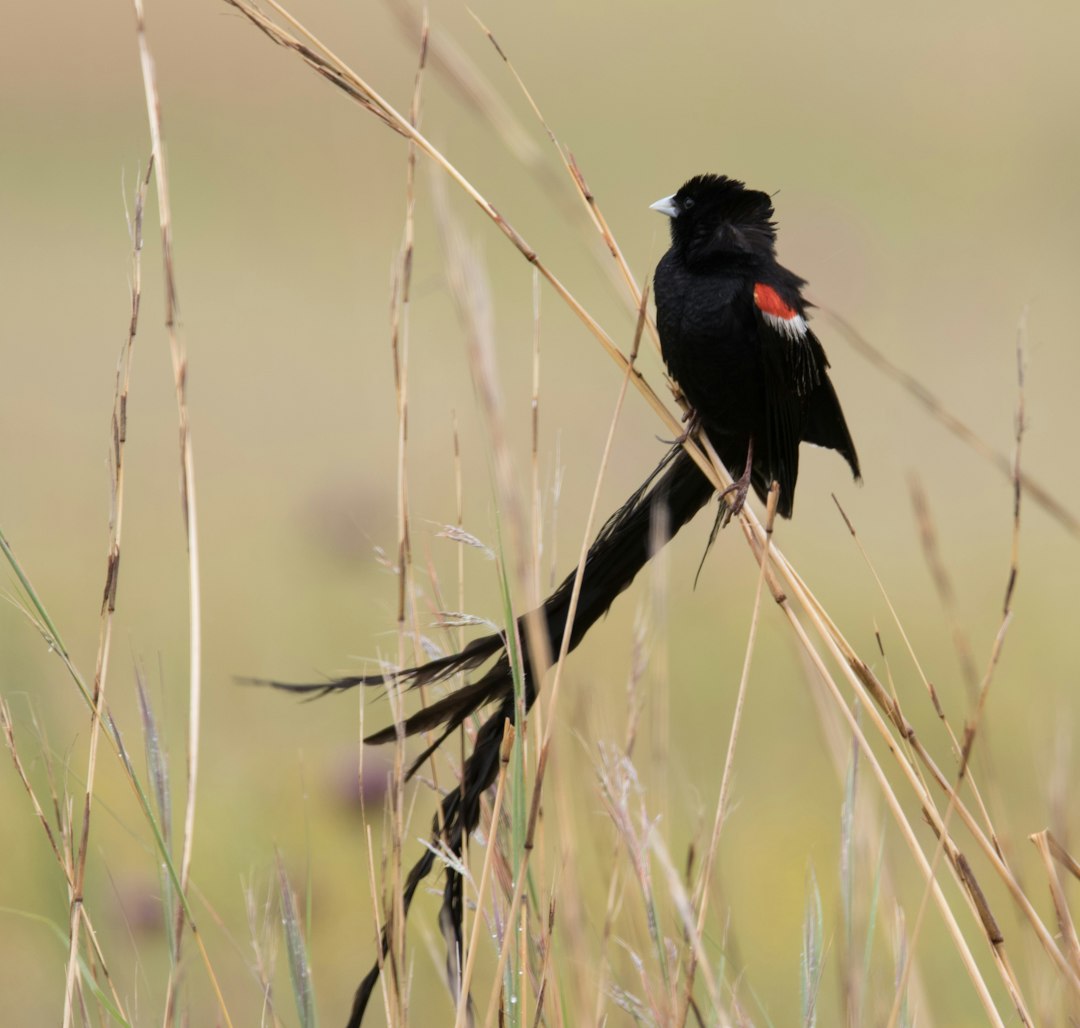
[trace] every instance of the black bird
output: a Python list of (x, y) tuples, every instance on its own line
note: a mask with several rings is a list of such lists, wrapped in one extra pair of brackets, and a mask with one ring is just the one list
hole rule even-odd
[(671, 218), (671, 247), (660, 261), (654, 277), (657, 323), (664, 360), (725, 465), (734, 471), (745, 468), (736, 484), (731, 513), (738, 514), (750, 484), (763, 500), (772, 480), (779, 482), (778, 512), (786, 518), (792, 515), (801, 441), (837, 450), (860, 478), (858, 457), (835, 392), (827, 374), (828, 362), (822, 347), (806, 322), (808, 305), (800, 293), (805, 281), (779, 264), (775, 255), (775, 226), (770, 196), (724, 176), (703, 175), (690, 179), (676, 193), (651, 205)]
[[(695, 428), (705, 433), (728, 468), (746, 468), (725, 508), (736, 514), (750, 485), (762, 498), (774, 479), (780, 483), (779, 512), (791, 516), (801, 440), (838, 450), (859, 477), (858, 459), (832, 385), (824, 352), (807, 324), (802, 280), (775, 262), (773, 210), (769, 196), (723, 176), (703, 175), (689, 180), (678, 192), (651, 206), (672, 217), (672, 246), (659, 263), (655, 277), (657, 322), (666, 366), (695, 410)], [(483, 675), (407, 718), (402, 726), (405, 736), (436, 729), (439, 736), (411, 765), (409, 776), (471, 715), (491, 703), (497, 706), (480, 727), (459, 788), (448, 791), (433, 822), (433, 839), (460, 857), (464, 839), (479, 823), (481, 797), (496, 779), (504, 721), (516, 717), (510, 661), (502, 632), (472, 640), (462, 651), (392, 675), (359, 675), (314, 684), (266, 683), (291, 692), (319, 695), (395, 681), (409, 688), (444, 681), (492, 662)], [(638, 490), (608, 520), (587, 553), (576, 616), (569, 626), (569, 605), (575, 574), (571, 573), (542, 605), (538, 621), (547, 628), (550, 653), (557, 653), (569, 627), (569, 649), (574, 649), (653, 555), (653, 523), (661, 517), (669, 540), (708, 502), (715, 489), (679, 443), (672, 447)], [(448, 974), (456, 981), (462, 947), (463, 888), (460, 875), (448, 866), (440, 922), (448, 941)], [(380, 959), (359, 986), (347, 1026), (359, 1027), (380, 972)], [(527, 710), (534, 704), (538, 685), (523, 619), (519, 623)], [(435, 865), (436, 844), (411, 869), (403, 889), (406, 914), (419, 884)], [(367, 738), (372, 745), (394, 740), (396, 731), (393, 725)], [(390, 959), (388, 923), (381, 941), (382, 956)]]

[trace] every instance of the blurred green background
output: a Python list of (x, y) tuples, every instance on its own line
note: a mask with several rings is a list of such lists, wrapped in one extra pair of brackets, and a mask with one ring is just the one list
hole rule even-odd
[[(243, 907), (245, 886), (266, 892), (277, 846), (294, 873), (313, 873), (315, 981), (325, 1022), (336, 1023), (371, 953), (365, 838), (348, 786), (356, 760), (356, 700), (341, 696), (310, 705), (233, 685), (237, 673), (305, 679), (393, 651), (396, 581), (376, 557), (395, 548), (395, 424), (388, 319), (391, 270), (403, 228), (405, 144), (222, 4), (148, 2), (147, 27), (158, 71), (172, 193), (177, 284), (186, 343), (203, 573), (205, 702), (194, 874), (204, 929), (237, 1023), (255, 1023), (260, 1007)], [(724, 171), (777, 194), (781, 260), (809, 280), (812, 299), (841, 313), (1002, 452), (1012, 452), (1018, 323), (1028, 309), (1025, 469), (1080, 511), (1077, 304), (1080, 275), (1080, 8), (1075, 4), (500, 4), (472, 4), (515, 63), (560, 139), (572, 149), (638, 277), (643, 279), (666, 247), (666, 223), (647, 207), (696, 171)], [(116, 366), (128, 324), (130, 253), (124, 210), (150, 151), (132, 10), (119, 3), (65, 8), (21, 4), (0, 52), (0, 522), (85, 674), (92, 676), (107, 539), (109, 422)], [(866, 475), (859, 489), (833, 454), (806, 453), (796, 521), (780, 525), (777, 540), (868, 660), (880, 629), (905, 708), (948, 767), (948, 750), (891, 617), (829, 497), (834, 490), (856, 526), (955, 725), (968, 713), (949, 630), (920, 551), (908, 480), (920, 476), (981, 670), (999, 623), (1010, 552), (1011, 484), (855, 353), (821, 317), (818, 322)], [(790, 636), (772, 605), (765, 612), (737, 765), (736, 812), (722, 843), (719, 877), (754, 1018), (794, 1022), (805, 877), (813, 866), (834, 925), (841, 787), (826, 755)], [(156, 204), (151, 200), (129, 419), (124, 545), (108, 696), (131, 748), (140, 751), (134, 668), (141, 665), (166, 731), (180, 811), (187, 699), (186, 569), (178, 491), (175, 401), (162, 310)], [(1024, 838), (1054, 821), (1051, 780), (1075, 781), (1077, 540), (1029, 501), (1024, 505), (1017, 608), (992, 691), (982, 742), (992, 747), (1002, 823), (1039, 901), (1045, 894)], [(623, 345), (634, 325), (555, 157), (498, 57), (461, 4), (433, 3), (433, 34), (460, 47), (528, 132), (540, 171), (526, 167), (437, 68), (425, 81), (423, 127)], [(670, 846), (678, 856), (713, 807), (757, 575), (738, 531), (723, 534), (694, 591), (690, 585), (709, 528), (704, 517), (672, 546), (666, 643), (652, 676), (670, 679)], [(490, 454), (445, 280), (433, 215), (429, 168), (421, 165), (411, 330), (410, 487), (417, 564), (433, 562), (449, 595), (456, 595), (456, 549), (434, 533), (455, 515), (450, 423), (461, 425), (467, 530), (495, 543)], [(542, 300), (542, 464), (546, 487), (562, 474), (557, 524), (543, 557), (564, 574), (577, 550), (619, 378), (595, 343), (546, 288)], [(62, 1008), (65, 949), (35, 915), (66, 924), (64, 883), (11, 765), (0, 774), (0, 985), (11, 1024), (56, 1023)], [(118, 982), (141, 1024), (159, 1020), (167, 955), (154, 921), (157, 860), (113, 757), (102, 759), (87, 899)], [(597, 739), (622, 739), (636, 586), (567, 667), (555, 788), (602, 867), (613, 843), (586, 766)], [(0, 678), (35, 785), (45, 788), (43, 749), (68, 770), (76, 797), (86, 770), (87, 714), (61, 666), (13, 605), (0, 612)], [(453, 188), (450, 201), (490, 263), (505, 404), (523, 486), (528, 475), (532, 270)], [(296, 3), (291, 10), (401, 110), (408, 105), (417, 45), (388, 4)], [(931, 910), (922, 951), (930, 1017), (941, 1024), (982, 1024), (980, 1009)], [(656, 417), (632, 394), (622, 418), (600, 508), (612, 511), (661, 454)], [(416, 1021), (444, 1017), (430, 909), (416, 916)], [(467, 609), (500, 620), (494, 565), (466, 553)], [(189, 958), (185, 1004), (195, 1025), (216, 1018), (203, 970)], [(897, 842), (895, 866), (912, 919), (922, 891)], [(1035, 983), (1049, 981), (1021, 929), (1013, 956)], [(425, 834), (429, 799), (423, 796), (410, 837)], [(649, 350), (642, 367), (662, 391), (658, 358)], [(983, 872), (1006, 927), (1012, 911)], [(1055, 824), (1077, 829), (1075, 804)]]

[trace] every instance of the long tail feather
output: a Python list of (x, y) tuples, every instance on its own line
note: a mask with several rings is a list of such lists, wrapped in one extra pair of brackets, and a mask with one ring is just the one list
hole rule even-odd
[[(485, 705), (498, 701), (498, 709), (480, 726), (471, 757), (464, 764), (461, 788), (446, 794), (433, 821), (432, 836), (456, 857), (461, 857), (463, 840), (479, 823), (482, 795), (496, 780), (504, 721), (515, 719), (512, 670), (501, 632), (473, 640), (462, 651), (398, 673), (348, 677), (315, 684), (266, 683), (288, 691), (318, 695), (396, 681), (411, 688), (448, 679), (455, 674), (474, 670), (491, 658), (498, 658), (483, 676), (408, 717), (400, 726), (391, 726), (368, 737), (369, 744), (393, 741), (399, 730), (408, 735), (443, 728), (436, 740), (416, 759), (408, 772), (410, 776), (460, 724)], [(653, 556), (653, 522), (661, 516), (669, 540), (706, 504), (714, 489), (681, 445), (670, 449), (651, 475), (603, 526), (586, 555), (576, 614), (569, 630), (569, 649), (574, 649)], [(547, 632), (548, 653), (557, 653), (568, 625), (575, 573), (568, 575), (536, 613)], [(452, 952), (447, 966), (459, 966), (462, 947), (462, 883), (459, 874), (448, 866), (440, 921)], [(393, 926), (385, 924), (380, 942), (382, 955), (357, 989), (348, 1028), (359, 1028), (388, 951)], [(434, 868), (436, 855), (430, 847), (410, 870), (403, 892), (403, 910), (407, 914), (418, 885)], [(524, 619), (518, 620), (522, 639), (526, 641), (523, 656), (526, 710), (535, 701), (534, 660), (527, 643)]]

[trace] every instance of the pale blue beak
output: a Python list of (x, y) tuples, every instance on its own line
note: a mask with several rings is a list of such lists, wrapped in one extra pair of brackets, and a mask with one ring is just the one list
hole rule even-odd
[(679, 213), (679, 209), (675, 203), (675, 195), (673, 194), (655, 202), (650, 205), (650, 209), (655, 210), (672, 218), (677, 217)]

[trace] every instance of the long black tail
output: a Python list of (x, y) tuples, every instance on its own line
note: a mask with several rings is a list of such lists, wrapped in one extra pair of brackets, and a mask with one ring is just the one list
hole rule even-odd
[[(461, 787), (447, 794), (433, 822), (433, 840), (442, 842), (454, 856), (461, 856), (463, 841), (479, 824), (481, 797), (497, 778), (504, 721), (516, 719), (512, 672), (503, 634), (495, 633), (471, 641), (461, 652), (389, 675), (353, 676), (316, 684), (267, 683), (292, 692), (318, 695), (363, 686), (386, 684), (391, 677), (411, 688), (445, 680), (460, 672), (473, 671), (493, 657), (496, 661), (480, 678), (410, 716), (401, 727), (406, 736), (441, 728), (438, 738), (410, 765), (409, 777), (448, 736), (479, 708), (497, 702), (498, 707), (479, 729), (471, 757), (465, 762)], [(603, 526), (586, 556), (579, 599), (569, 638), (569, 649), (574, 649), (653, 555), (653, 524), (666, 524), (667, 542), (708, 502), (714, 488), (681, 445), (671, 449), (646, 481)], [(460, 875), (448, 867), (440, 921), (448, 938), (448, 962), (453, 980), (462, 946), (463, 885)], [(549, 653), (558, 653), (567, 624), (575, 573), (569, 574), (540, 608), (540, 624), (546, 627)], [(359, 1027), (384, 960), (388, 956), (391, 925), (385, 926), (381, 942), (382, 954), (358, 988), (348, 1026)], [(411, 870), (404, 886), (403, 905), (406, 915), (419, 883), (433, 870), (435, 847), (428, 849)], [(526, 710), (534, 703), (537, 688), (524, 620), (520, 618)], [(391, 726), (368, 737), (367, 743), (384, 743), (396, 738), (397, 726)]]

